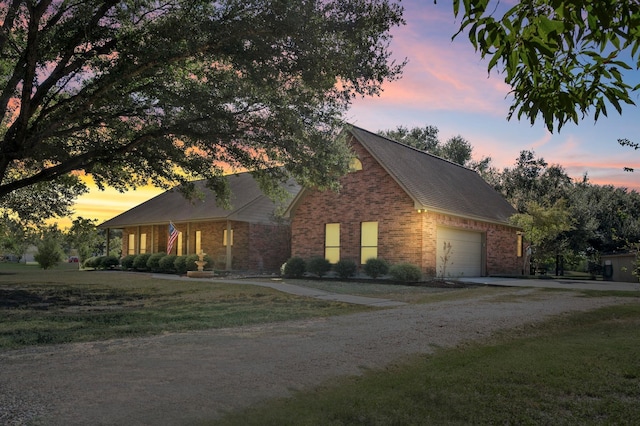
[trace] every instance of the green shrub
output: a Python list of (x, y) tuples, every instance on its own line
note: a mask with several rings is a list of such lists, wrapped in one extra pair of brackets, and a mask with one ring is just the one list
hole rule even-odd
[(99, 258), (99, 266), (104, 269), (112, 269), (118, 266), (119, 266), (120, 262), (117, 256), (103, 256)]
[(128, 255), (121, 259), (121, 266), (123, 270), (126, 270), (133, 269), (133, 265), (136, 257), (136, 255)]
[(422, 273), (419, 267), (415, 265), (408, 263), (401, 263), (391, 266), (389, 269), (389, 275), (395, 280), (403, 282), (416, 282), (422, 280)]
[(102, 265), (102, 260), (103, 260), (105, 256), (96, 256), (94, 262), (94, 268), (97, 269), (104, 269)]
[(63, 258), (63, 253), (59, 242), (52, 238), (44, 238), (38, 245), (38, 253), (34, 257), (34, 258), (41, 268), (45, 270), (57, 265)]
[(207, 262), (204, 266), (204, 270), (211, 270), (215, 269), (215, 263), (213, 259), (208, 255), (205, 255), (203, 259), (206, 263)]
[(375, 279), (388, 273), (389, 268), (389, 264), (385, 260), (378, 258), (369, 258), (363, 267), (364, 272), (369, 276), (374, 279)]
[(321, 278), (328, 273), (331, 269), (331, 263), (325, 257), (316, 256), (308, 260), (306, 264), (306, 271), (314, 274)]
[(173, 255), (169, 254), (171, 255), (166, 255), (160, 259), (159, 263), (160, 271), (166, 273), (172, 273), (176, 271), (175, 262), (177, 255)]
[(98, 266), (98, 262), (99, 258), (94, 256), (95, 257), (90, 257), (86, 259), (83, 263), (83, 267), (86, 268), (97, 268)]
[(196, 271), (197, 269), (196, 261), (199, 260), (199, 256), (195, 254), (191, 254), (186, 256), (186, 270), (189, 271)]
[(185, 274), (187, 271), (186, 260), (186, 256), (182, 255), (184, 256), (177, 256), (174, 261), (174, 267), (177, 274)]
[(352, 260), (348, 259), (344, 259), (337, 262), (333, 267), (334, 270), (341, 279), (347, 279), (355, 275), (357, 268), (357, 264)]
[[(180, 274), (184, 274), (188, 271), (196, 271), (197, 269), (196, 261), (199, 260), (199, 255), (193, 254), (189, 254), (191, 255), (176, 256), (174, 262), (174, 268), (175, 273)], [(205, 255), (203, 259), (207, 263), (203, 266), (205, 270), (214, 270), (214, 263), (213, 259), (209, 255)]]
[(143, 254), (138, 254), (135, 258), (133, 263), (133, 267), (135, 270), (142, 271), (146, 271), (148, 268), (147, 263), (149, 259), (151, 256), (151, 254), (147, 253)]
[(302, 258), (298, 257), (291, 257), (286, 263), (284, 269), (284, 276), (289, 277), (299, 278), (303, 276), (306, 270), (306, 263)]
[(162, 258), (167, 254), (163, 253), (152, 253), (147, 260), (147, 265), (146, 263), (147, 268), (153, 272), (159, 272), (160, 270), (160, 265), (159, 263), (161, 258)]
[(425, 275), (430, 278), (432, 278), (436, 277), (436, 271), (435, 267), (427, 267), (425, 271)]

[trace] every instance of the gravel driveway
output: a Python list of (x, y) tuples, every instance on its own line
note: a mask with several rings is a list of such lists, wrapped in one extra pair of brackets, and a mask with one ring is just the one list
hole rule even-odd
[(346, 316), (140, 338), (31, 348), (0, 353), (0, 424), (24, 424), (30, 421), (47, 425), (180, 425), (217, 417), (228, 411), (247, 406), (271, 397), (288, 396), (294, 391), (317, 385), (336, 376), (360, 374), (364, 369), (382, 367), (410, 354), (431, 353), (436, 347), (452, 347), (464, 341), (486, 337), (498, 330), (517, 326), (567, 312), (588, 310), (629, 300), (610, 298), (586, 298), (570, 292), (550, 292), (528, 289), (496, 289), (484, 295), (469, 299), (405, 306)]

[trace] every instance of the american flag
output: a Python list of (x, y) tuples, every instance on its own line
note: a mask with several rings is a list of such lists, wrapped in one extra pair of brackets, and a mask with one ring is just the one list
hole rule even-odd
[(169, 236), (167, 249), (167, 253), (170, 254), (172, 250), (174, 244), (178, 237), (179, 233), (177, 229), (174, 224), (170, 221), (169, 228)]

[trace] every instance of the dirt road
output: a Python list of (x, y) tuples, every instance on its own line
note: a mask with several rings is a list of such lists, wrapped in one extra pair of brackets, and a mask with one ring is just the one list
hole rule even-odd
[(489, 295), (468, 299), (407, 306), (366, 313), (324, 319), (288, 322), (266, 325), (79, 344), (39, 347), (0, 353), (0, 424), (24, 424), (29, 421), (47, 425), (180, 425), (206, 419), (214, 419), (228, 411), (247, 406), (269, 398), (290, 395), (292, 391), (308, 388), (340, 375), (355, 375), (366, 369), (381, 367), (411, 354), (430, 353), (437, 347), (450, 347), (466, 341), (485, 337), (500, 329), (516, 327), (566, 312), (588, 310), (626, 300), (611, 298), (586, 298), (572, 293), (546, 292), (535, 289), (497, 289)]

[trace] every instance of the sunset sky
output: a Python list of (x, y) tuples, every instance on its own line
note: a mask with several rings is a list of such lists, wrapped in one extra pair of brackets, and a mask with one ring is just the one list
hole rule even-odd
[[(639, 107), (625, 107), (621, 117), (610, 107), (610, 117), (601, 117), (595, 125), (592, 118), (587, 117), (578, 125), (567, 124), (559, 133), (550, 134), (541, 122), (531, 126), (528, 121), (507, 121), (506, 117), (511, 101), (508, 94), (509, 88), (498, 74), (487, 75), (486, 62), (481, 60), (464, 35), (451, 42), (451, 37), (457, 30), (450, 1), (440, 1), (435, 6), (432, 1), (416, 0), (404, 0), (406, 25), (395, 30), (391, 48), (397, 61), (409, 59), (402, 79), (385, 85), (382, 96), (356, 101), (346, 117), (350, 123), (371, 131), (394, 129), (398, 126), (413, 127), (431, 125), (438, 126), (440, 139), (444, 141), (459, 134), (470, 142), (477, 157), (491, 156), (493, 165), (500, 168), (513, 166), (521, 150), (531, 150), (551, 164), (560, 164), (572, 178), (579, 179), (586, 173), (592, 183), (610, 184), (640, 191), (640, 151), (618, 145), (617, 139), (625, 137), (638, 142), (640, 131)], [(96, 189), (78, 199), (74, 215), (104, 221), (158, 194), (160, 190), (148, 188), (121, 194), (112, 190), (103, 192)], [(640, 84), (640, 76), (636, 73), (629, 76), (629, 85)], [(624, 166), (636, 168), (636, 173), (623, 172)], [(60, 227), (66, 226), (65, 220), (59, 220)], [(637, 93), (633, 100), (640, 105)]]

